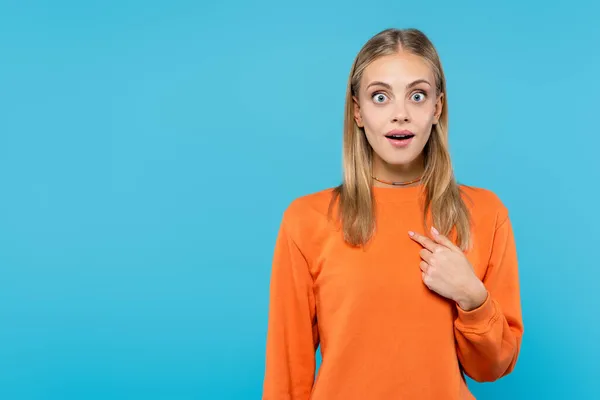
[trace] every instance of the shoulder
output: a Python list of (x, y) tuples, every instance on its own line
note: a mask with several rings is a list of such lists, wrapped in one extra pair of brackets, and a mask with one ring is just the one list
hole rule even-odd
[(325, 229), (329, 223), (329, 211), (335, 188), (331, 187), (299, 196), (293, 199), (285, 208), (283, 213), (282, 224), (289, 235), (296, 240), (300, 242), (308, 241), (313, 242), (316, 237), (329, 231), (329, 229)]
[(463, 198), (473, 217), (486, 218), (494, 218), (498, 224), (499, 223), (503, 222), (508, 216), (509, 211), (506, 205), (500, 197), (500, 196), (490, 189), (460, 184), (459, 187)]
[(333, 194), (335, 188), (327, 188), (321, 190), (305, 194), (294, 198), (285, 208), (283, 217), (286, 222), (290, 224), (297, 224), (303, 221), (309, 221), (315, 218), (327, 216), (330, 204)]

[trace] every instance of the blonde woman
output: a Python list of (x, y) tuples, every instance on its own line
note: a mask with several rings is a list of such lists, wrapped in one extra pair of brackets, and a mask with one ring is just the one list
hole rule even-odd
[[(263, 400), (306, 399), (318, 400), (473, 399), (464, 374), (479, 382), (494, 381), (510, 373), (515, 368), (523, 332), (516, 248), (507, 209), (492, 191), (458, 184), (454, 176), (448, 146), (448, 117), (445, 78), (438, 55), (430, 40), (418, 29), (388, 29), (371, 38), (361, 49), (352, 67), (347, 88), (343, 145), (343, 181), (340, 186), (301, 196), (293, 201), (285, 211), (276, 243), (272, 267)], [(315, 352), (320, 343), (323, 361), (315, 378)]]

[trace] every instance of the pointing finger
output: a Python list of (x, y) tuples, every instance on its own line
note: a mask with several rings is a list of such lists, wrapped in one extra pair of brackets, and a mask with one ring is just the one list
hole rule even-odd
[(452, 250), (457, 251), (461, 251), (452, 241), (445, 236), (440, 233), (439, 232), (435, 227), (431, 227), (431, 231), (434, 241)]
[(420, 244), (425, 248), (432, 252), (434, 252), (436, 248), (438, 246), (434, 241), (427, 237), (419, 234), (412, 231), (409, 231), (409, 235), (412, 239)]

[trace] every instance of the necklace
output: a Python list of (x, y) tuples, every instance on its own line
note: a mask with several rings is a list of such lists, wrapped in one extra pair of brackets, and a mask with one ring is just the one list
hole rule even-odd
[(390, 185), (399, 186), (406, 186), (420, 181), (421, 179), (421, 177), (417, 178), (413, 180), (404, 182), (388, 181), (376, 178), (375, 176), (372, 176), (372, 178), (379, 182)]

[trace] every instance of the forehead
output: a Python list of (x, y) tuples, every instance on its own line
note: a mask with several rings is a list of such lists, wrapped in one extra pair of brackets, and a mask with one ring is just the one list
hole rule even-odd
[(429, 63), (421, 57), (407, 52), (401, 52), (396, 54), (379, 57), (368, 65), (363, 73), (361, 86), (364, 87), (373, 81), (382, 81), (388, 83), (394, 87), (399, 86), (403, 87), (412, 82), (418, 79), (426, 79), (433, 85), (435, 84), (434, 75)]

